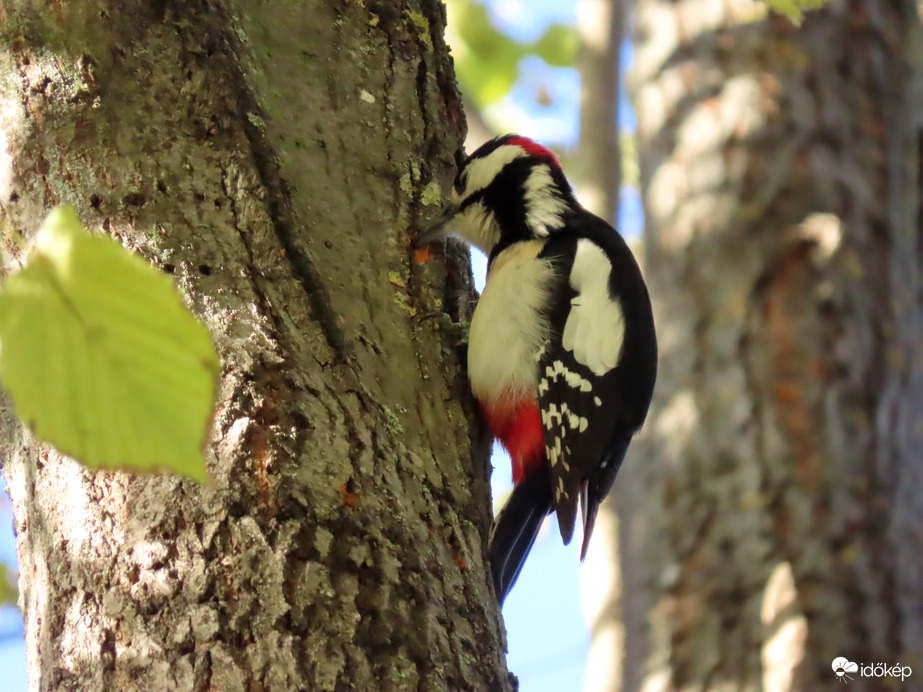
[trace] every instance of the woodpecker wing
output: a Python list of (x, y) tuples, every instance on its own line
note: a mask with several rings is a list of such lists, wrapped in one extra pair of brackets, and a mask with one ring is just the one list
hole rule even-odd
[[(637, 266), (624, 240), (608, 224), (584, 211), (579, 218), (570, 220), (566, 231), (549, 240), (541, 256), (556, 265), (558, 278), (549, 308), (550, 337), (538, 355), (538, 395), (554, 504), (563, 541), (568, 544), (572, 537), (579, 498), (584, 498), (584, 537), (581, 558), (585, 553), (599, 504), (611, 486), (633, 433), (640, 427), (649, 405), (656, 360), (633, 372), (632, 356), (638, 339), (653, 340), (653, 326), (647, 294)], [(641, 303), (641, 319), (625, 309), (628, 302)]]

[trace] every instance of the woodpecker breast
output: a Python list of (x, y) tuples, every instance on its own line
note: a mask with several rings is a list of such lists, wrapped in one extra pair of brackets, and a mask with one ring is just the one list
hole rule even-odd
[(470, 325), (468, 356), (469, 375), (474, 395), (483, 403), (496, 407), (511, 406), (522, 400), (535, 400), (537, 385), (537, 355), (549, 337), (550, 327), (546, 308), (551, 298), (555, 280), (555, 272), (550, 262), (539, 257), (544, 245), (543, 239), (512, 244), (492, 261), (487, 281)]

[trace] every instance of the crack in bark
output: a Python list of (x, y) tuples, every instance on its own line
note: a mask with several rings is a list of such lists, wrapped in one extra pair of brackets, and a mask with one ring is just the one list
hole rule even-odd
[(223, 192), (228, 200), (234, 228), (237, 232), (241, 242), (247, 253), (248, 261), (246, 265), (246, 269), (251, 289), (259, 301), (261, 313), (267, 315), (272, 323), (276, 342), (280, 345), (289, 340), (284, 336), (286, 332), (280, 317), (274, 308), (265, 291), (258, 276), (254, 273), (254, 269), (257, 265), (252, 246), (247, 234), (241, 228), (236, 196), (232, 194), (228, 182), (229, 173), (226, 166), (221, 166), (221, 183)]
[[(292, 270), (308, 297), (312, 310), (312, 315), (318, 322), (325, 337), (339, 364), (346, 363), (352, 348), (337, 322), (337, 317), (331, 305), (329, 295), (307, 252), (302, 249), (299, 244), (291, 195), (287, 184), (281, 174), (276, 158), (276, 152), (268, 140), (265, 131), (258, 123), (265, 123), (265, 114), (242, 68), (247, 48), (233, 32), (228, 29), (222, 37), (229, 50), (234, 78), (230, 84), (238, 101), (240, 117), (262, 185), (267, 190), (267, 200), (273, 228)], [(225, 22), (221, 26), (230, 26), (232, 22)]]

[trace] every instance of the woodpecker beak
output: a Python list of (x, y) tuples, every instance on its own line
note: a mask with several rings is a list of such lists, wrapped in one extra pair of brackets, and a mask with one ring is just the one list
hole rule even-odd
[(418, 247), (423, 246), (448, 235), (451, 231), (450, 227), (450, 223), (453, 219), (459, 210), (459, 206), (450, 204), (444, 210), (443, 216), (433, 224), (421, 233), (414, 237), (413, 242), (413, 246)]

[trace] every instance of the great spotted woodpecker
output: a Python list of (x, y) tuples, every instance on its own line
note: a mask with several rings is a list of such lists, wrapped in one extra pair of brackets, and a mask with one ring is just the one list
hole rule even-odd
[(501, 605), (515, 582), (546, 515), (555, 510), (564, 544), (572, 539), (579, 497), (583, 511), (582, 561), (585, 556), (600, 503), (610, 490), (631, 439), (646, 418), (656, 377), (657, 346), (649, 296), (638, 265), (620, 233), (578, 203), (554, 153), (521, 135), (507, 135), (484, 144), (465, 161), (455, 180), (451, 200), (441, 221), (414, 239), (418, 246), (453, 232), (489, 255), (487, 281), (471, 321), (468, 345), (468, 367), (471, 386), (491, 430), (511, 455), (514, 490), (493, 524), (488, 551), (496, 593)]

